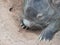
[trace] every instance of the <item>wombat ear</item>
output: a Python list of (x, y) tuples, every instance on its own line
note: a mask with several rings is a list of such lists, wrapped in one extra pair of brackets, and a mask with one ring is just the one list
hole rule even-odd
[(57, 7), (59, 8), (60, 6), (60, 0), (52, 0), (53, 4)]
[(60, 9), (60, 0), (48, 0), (50, 6), (56, 8), (56, 9)]

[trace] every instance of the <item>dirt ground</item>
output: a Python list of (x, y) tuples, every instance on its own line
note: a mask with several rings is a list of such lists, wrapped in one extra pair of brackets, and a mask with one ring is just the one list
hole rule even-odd
[[(41, 41), (37, 40), (38, 36), (40, 32), (41, 31), (32, 31), (24, 30), (20, 27), (19, 23), (20, 25), (20, 21), (19, 21), (21, 17), (22, 13), (22, 4), (23, 0), (0, 0), (0, 45), (60, 45), (60, 32), (58, 32), (56, 33), (51, 41)], [(9, 10), (10, 10), (10, 11), (9, 12)]]

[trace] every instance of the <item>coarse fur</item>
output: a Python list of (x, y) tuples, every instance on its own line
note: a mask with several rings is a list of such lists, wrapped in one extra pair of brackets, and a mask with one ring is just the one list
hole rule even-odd
[(24, 10), (24, 14), (22, 20), (21, 19), (21, 24), (22, 28), (24, 28), (28, 29), (29, 28), (33, 30), (37, 29), (41, 29), (44, 30), (40, 33), (39, 37), (39, 40), (51, 40), (53, 36), (60, 28), (60, 4), (59, 6), (60, 2), (59, 0), (55, 1), (57, 0), (25, 0)]

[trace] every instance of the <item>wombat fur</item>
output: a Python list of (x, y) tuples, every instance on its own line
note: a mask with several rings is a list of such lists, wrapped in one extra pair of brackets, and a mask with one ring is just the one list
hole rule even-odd
[(51, 40), (54, 34), (58, 31), (59, 31), (60, 27), (60, 4), (59, 6), (60, 2), (59, 0), (25, 0), (24, 5), (24, 10), (23, 8), (24, 12), (24, 13), (22, 17), (21, 24), (22, 28), (26, 29), (24, 28), (28, 29), (29, 27), (30, 29), (34, 30), (37, 29), (35, 30), (42, 29), (42, 31), (39, 36), (39, 40)]

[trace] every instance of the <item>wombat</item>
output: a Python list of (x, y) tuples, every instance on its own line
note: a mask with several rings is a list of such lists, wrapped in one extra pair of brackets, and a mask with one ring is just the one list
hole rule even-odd
[(21, 24), (22, 28), (26, 29), (30, 29), (34, 30), (37, 29), (35, 30), (42, 29), (42, 31), (39, 36), (39, 40), (51, 40), (52, 39), (54, 34), (58, 31), (59, 31), (60, 27), (60, 0), (25, 0), (24, 5), (24, 10), (23, 8), (24, 13), (21, 20)]

